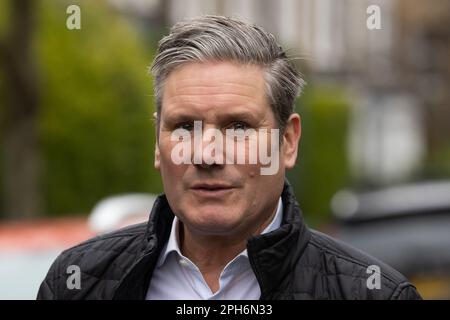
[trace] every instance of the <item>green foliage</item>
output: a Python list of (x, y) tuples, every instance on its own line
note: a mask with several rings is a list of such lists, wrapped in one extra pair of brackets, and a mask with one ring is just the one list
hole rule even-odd
[(440, 144), (438, 148), (433, 152), (428, 154), (423, 170), (423, 177), (419, 177), (423, 180), (426, 179), (450, 179), (450, 145), (444, 142)]
[[(45, 0), (40, 2), (36, 44), (39, 59), (42, 106), (39, 122), (43, 157), (43, 190), (45, 194), (46, 212), (50, 214), (88, 212), (99, 199), (108, 195), (129, 192), (158, 192), (162, 190), (159, 175), (153, 168), (154, 128), (151, 117), (153, 110), (151, 79), (146, 70), (152, 57), (142, 45), (135, 31), (122, 19), (112, 12), (103, 1), (61, 1)], [(66, 9), (69, 4), (78, 4), (81, 9), (81, 30), (67, 30), (66, 25)]]
[[(8, 27), (9, 19), (9, 7), (4, 0), (0, 2), (0, 50), (2, 50), (2, 45), (3, 47), (6, 40), (6, 35)], [(2, 117), (4, 113), (6, 100), (5, 102), (4, 79), (4, 69), (1, 60), (0, 63), (0, 127), (2, 123)], [(0, 56), (1, 58), (1, 51)]]
[(0, 41), (3, 41), (5, 37), (5, 34), (8, 28), (7, 27), (10, 21), (9, 20), (10, 13), (9, 11), (9, 7), (6, 2), (5, 0), (1, 0), (0, 3)]
[[(6, 105), (7, 101), (6, 100), (5, 81), (4, 74), (4, 66), (2, 65), (2, 61), (0, 61), (0, 168), (2, 168), (3, 164), (2, 162), (5, 150), (3, 144), (3, 139), (4, 132), (3, 130), (5, 118)], [(9, 7), (5, 1), (0, 1), (0, 51), (4, 45), (7, 30), (7, 26), (9, 22)], [(2, 169), (0, 169), (0, 183), (3, 181)], [(3, 206), (3, 200), (1, 196), (0, 197), (0, 208), (4, 207)], [(2, 184), (0, 184), (0, 194), (1, 195), (3, 193)], [(0, 56), (1, 58), (1, 51)], [(1, 211), (0, 214), (1, 217)]]
[(298, 200), (308, 222), (313, 226), (326, 222), (330, 217), (330, 201), (333, 194), (348, 183), (348, 170), (347, 151), (346, 147), (349, 105), (341, 89), (334, 87), (316, 87), (312, 86), (306, 88), (304, 95), (299, 99), (298, 111), (302, 118), (302, 137), (299, 148), (299, 152), (296, 169), (288, 173), (288, 177), (296, 192)]

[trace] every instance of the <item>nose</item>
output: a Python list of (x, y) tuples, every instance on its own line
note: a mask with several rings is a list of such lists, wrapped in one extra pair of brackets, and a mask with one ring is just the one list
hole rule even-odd
[(221, 131), (216, 128), (212, 126), (205, 126), (204, 130), (200, 132), (202, 137), (196, 136), (194, 135), (194, 157), (193, 161), (194, 165), (204, 169), (209, 169), (212, 167), (221, 167), (224, 165), (223, 154), (223, 147), (224, 139)]

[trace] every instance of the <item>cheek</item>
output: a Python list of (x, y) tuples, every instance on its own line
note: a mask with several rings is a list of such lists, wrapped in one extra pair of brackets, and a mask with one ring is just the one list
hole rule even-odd
[(172, 156), (172, 151), (175, 145), (174, 143), (167, 139), (161, 139), (160, 145), (159, 146), (161, 163), (161, 167), (165, 166), (166, 167), (174, 167), (175, 165), (171, 158)]
[[(247, 186), (247, 192), (249, 196), (250, 201), (257, 201), (262, 198), (267, 199), (271, 197), (275, 193), (279, 186), (284, 184), (284, 170), (280, 165), (280, 169), (275, 174), (271, 175), (261, 175), (261, 166), (250, 166), (246, 168), (245, 176), (246, 174), (247, 178), (246, 182)], [(240, 174), (244, 174), (242, 170)]]
[(188, 165), (181, 164), (177, 164), (172, 161), (171, 154), (172, 148), (171, 144), (167, 143), (160, 143), (160, 173), (162, 177), (163, 181), (168, 187), (169, 191), (174, 190), (180, 186), (181, 186), (182, 178), (184, 174), (187, 169)]

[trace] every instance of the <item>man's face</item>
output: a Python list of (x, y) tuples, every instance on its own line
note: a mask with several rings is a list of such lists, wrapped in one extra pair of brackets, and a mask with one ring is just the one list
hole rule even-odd
[[(261, 162), (254, 163), (236, 164), (212, 163), (194, 164), (194, 160), (189, 164), (175, 164), (173, 160), (173, 148), (180, 142), (170, 138), (174, 131), (181, 128), (187, 130), (194, 137), (194, 121), (201, 121), (203, 133), (212, 128), (220, 130), (225, 136), (226, 129), (254, 129), (256, 133), (265, 128), (269, 133), (278, 126), (265, 94), (264, 72), (261, 67), (223, 62), (197, 63), (192, 62), (184, 65), (171, 72), (166, 81), (163, 94), (159, 138), (155, 154), (155, 167), (161, 172), (165, 193), (173, 211), (189, 230), (206, 235), (231, 235), (252, 232), (269, 218), (276, 208), (283, 186), (286, 167), (292, 167), (295, 161), (299, 132), (299, 118), (294, 116), (294, 127), (291, 118), (286, 129), (288, 141), (279, 147), (279, 168), (274, 174), (261, 175)], [(243, 139), (257, 141), (262, 135), (255, 134)], [(204, 149), (210, 140), (204, 137), (199, 148)], [(268, 151), (272, 143), (279, 143), (268, 137)], [(189, 157), (193, 159), (195, 146), (193, 144)], [(214, 151), (226, 153), (225, 148)], [(246, 153), (251, 152), (247, 144), (245, 149)], [(209, 155), (202, 155), (204, 160)], [(294, 130), (298, 131), (296, 138)]]

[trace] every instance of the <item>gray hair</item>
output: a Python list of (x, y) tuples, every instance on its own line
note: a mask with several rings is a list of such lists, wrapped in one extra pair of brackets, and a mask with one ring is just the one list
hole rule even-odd
[(155, 78), (154, 85), (154, 90), (156, 102), (158, 129), (162, 102), (162, 94), (164, 83), (170, 72), (180, 65), (190, 62), (221, 61), (228, 61), (258, 65), (264, 68), (267, 94), (271, 107), (282, 133), (289, 117), (293, 113), (295, 99), (300, 93), (305, 82), (293, 66), (283, 50), (277, 43), (273, 35), (254, 25), (250, 25), (234, 19), (226, 17), (208, 15), (177, 23), (171, 29), (169, 34), (160, 40), (158, 50), (152, 66), (151, 71)]

